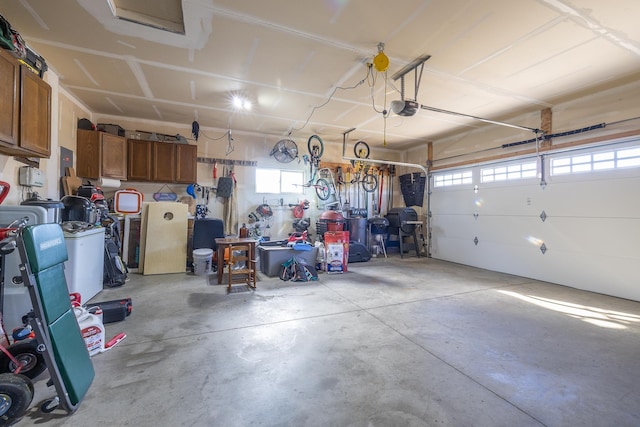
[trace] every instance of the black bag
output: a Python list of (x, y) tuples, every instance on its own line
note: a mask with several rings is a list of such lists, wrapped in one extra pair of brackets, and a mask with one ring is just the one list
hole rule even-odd
[(318, 280), (318, 274), (316, 268), (309, 265), (302, 259), (295, 257), (293, 257), (282, 264), (282, 269), (280, 272), (280, 279), (286, 281), (290, 280), (294, 282), (305, 282)]
[(128, 272), (128, 268), (120, 256), (121, 243), (119, 229), (119, 222), (114, 217), (108, 217), (112, 222), (106, 228), (105, 239), (103, 281), (103, 286), (112, 287), (122, 286), (126, 281)]
[(88, 303), (84, 305), (88, 310), (94, 307), (100, 307), (103, 313), (102, 323), (106, 324), (126, 320), (124, 319), (132, 313), (132, 301), (130, 297), (118, 300), (113, 300), (95, 303)]
[(128, 269), (120, 257), (118, 246), (114, 240), (110, 239), (106, 239), (105, 242), (104, 265), (103, 278), (103, 285), (107, 287), (116, 287), (124, 285), (127, 279)]
[(78, 119), (77, 129), (90, 130), (94, 130), (95, 128), (93, 124), (89, 119), (85, 118), (80, 118), (82, 119)]

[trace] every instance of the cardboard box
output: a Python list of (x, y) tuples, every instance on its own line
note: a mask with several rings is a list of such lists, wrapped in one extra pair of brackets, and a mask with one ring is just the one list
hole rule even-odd
[(347, 271), (348, 258), (349, 254), (349, 231), (327, 231), (324, 235), (325, 256), (326, 268), (327, 273), (342, 273)]

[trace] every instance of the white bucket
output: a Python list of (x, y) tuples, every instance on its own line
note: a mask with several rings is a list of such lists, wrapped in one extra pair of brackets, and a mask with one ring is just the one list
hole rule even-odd
[(193, 260), (194, 274), (199, 275), (206, 275), (211, 273), (211, 266), (213, 253), (213, 249), (204, 248), (193, 250)]

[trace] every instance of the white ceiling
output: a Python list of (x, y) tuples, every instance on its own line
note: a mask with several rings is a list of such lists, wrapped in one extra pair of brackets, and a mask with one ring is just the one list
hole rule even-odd
[[(341, 141), (343, 132), (354, 127), (353, 137), (380, 147), (385, 139), (389, 148), (403, 148), (487, 124), (463, 117), (420, 109), (415, 117), (383, 116), (391, 101), (400, 99), (400, 82), (390, 76), (424, 53), (432, 56), (425, 64), (416, 100), (422, 105), (502, 121), (516, 114), (537, 111), (588, 93), (640, 79), (640, 0), (410, 0), (392, 1), (348, 0), (182, 0), (182, 12), (173, 0), (154, 0), (152, 10), (139, 10), (158, 25), (184, 17), (185, 35), (114, 18), (107, 0), (0, 0), (0, 11), (60, 77), (60, 84), (96, 113), (190, 125), (195, 118), (201, 128), (264, 135), (275, 141), (290, 134), (297, 141), (316, 134), (329, 141)], [(366, 67), (377, 53), (380, 41), (390, 61), (388, 75)], [(229, 100), (238, 93), (254, 102), (251, 112), (234, 111)], [(414, 98), (414, 71), (405, 75), (405, 98)], [(123, 9), (140, 2), (115, 0), (111, 3)]]

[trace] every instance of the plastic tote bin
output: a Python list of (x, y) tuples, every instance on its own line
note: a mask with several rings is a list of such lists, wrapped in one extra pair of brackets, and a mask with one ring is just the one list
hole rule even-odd
[(213, 249), (204, 248), (193, 250), (193, 262), (194, 274), (199, 275), (206, 275), (211, 273), (211, 269), (213, 253)]

